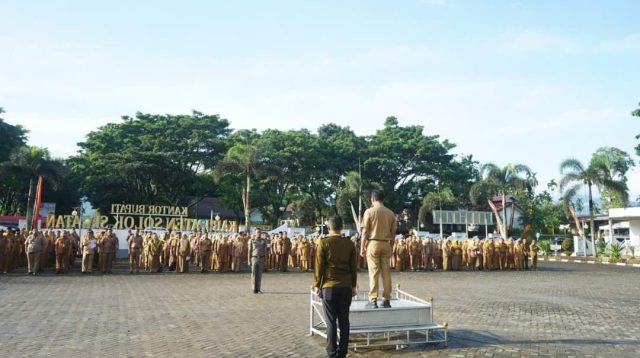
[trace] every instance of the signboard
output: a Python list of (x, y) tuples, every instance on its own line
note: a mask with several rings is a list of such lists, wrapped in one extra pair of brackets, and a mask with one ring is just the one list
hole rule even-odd
[(40, 217), (47, 217), (50, 215), (55, 215), (56, 203), (44, 202), (41, 205), (38, 215)]
[[(159, 229), (181, 231), (197, 231), (201, 230), (231, 232), (237, 232), (238, 226), (237, 221), (225, 220), (206, 220), (188, 217), (188, 207), (128, 204), (111, 204), (111, 215), (103, 215), (98, 212), (94, 215), (82, 218), (82, 228), (104, 229), (109, 228), (116, 230), (136, 230)], [(47, 219), (47, 227), (55, 229), (75, 228), (79, 227), (80, 219), (78, 215), (49, 215)]]
[(432, 212), (433, 218), (433, 224), (445, 224), (468, 225), (494, 225), (492, 212), (459, 210), (455, 211), (435, 210)]

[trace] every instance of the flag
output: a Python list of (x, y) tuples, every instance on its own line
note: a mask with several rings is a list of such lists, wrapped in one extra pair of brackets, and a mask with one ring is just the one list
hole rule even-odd
[(41, 205), (42, 201), (43, 181), (43, 177), (39, 176), (36, 192), (36, 195), (34, 209), (33, 214), (32, 229), (36, 229), (37, 228), (37, 224), (39, 217), (39, 212)]

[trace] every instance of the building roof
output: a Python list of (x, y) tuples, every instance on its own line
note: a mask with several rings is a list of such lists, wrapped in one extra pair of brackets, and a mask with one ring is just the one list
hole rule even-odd
[(188, 207), (188, 213), (189, 217), (206, 218), (210, 218), (212, 214), (215, 218), (217, 214), (221, 219), (236, 220), (240, 220), (244, 218), (244, 216), (242, 212), (237, 213), (229, 208), (221, 202), (220, 198), (208, 197), (195, 197), (190, 200)]

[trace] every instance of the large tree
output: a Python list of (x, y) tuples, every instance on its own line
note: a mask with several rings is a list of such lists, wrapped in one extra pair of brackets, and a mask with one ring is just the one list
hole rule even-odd
[[(28, 193), (25, 207), (25, 214), (27, 221), (27, 226), (30, 226), (32, 215), (32, 205), (35, 197), (34, 190), (39, 177), (42, 176), (45, 182), (57, 187), (63, 177), (63, 169), (61, 164), (51, 159), (49, 152), (46, 148), (30, 147), (24, 147), (20, 148), (12, 153), (9, 160), (0, 164), (0, 177), (10, 181), (18, 185), (12, 190), (20, 191), (24, 190), (24, 193)], [(2, 203), (5, 205), (15, 207), (15, 203)]]
[[(252, 181), (261, 174), (263, 163), (260, 149), (251, 143), (237, 143), (228, 150), (223, 160), (217, 164), (214, 170), (215, 179), (219, 183), (226, 181), (227, 188), (231, 189), (232, 193), (227, 192), (229, 196), (223, 197), (226, 204), (234, 206), (237, 201), (234, 204), (233, 197), (238, 197), (232, 194), (234, 191), (240, 194), (245, 220), (246, 231), (250, 230), (251, 204), (251, 195)], [(231, 183), (235, 183), (235, 186)]]
[[(502, 222), (501, 233), (504, 236), (508, 236), (506, 213), (506, 196), (509, 195), (515, 196), (520, 193), (527, 192), (532, 192), (535, 183), (532, 179), (532, 172), (526, 165), (520, 164), (508, 164), (501, 168), (492, 163), (487, 163), (482, 165), (480, 169), (481, 179), (471, 186), (469, 194), (471, 200), (473, 204), (491, 201), (494, 196), (500, 196), (502, 203), (502, 220), (498, 217), (497, 212), (493, 211), (496, 216), (496, 223)], [(516, 209), (513, 202), (512, 204), (512, 211)]]
[(562, 175), (559, 185), (560, 190), (563, 192), (562, 197), (568, 207), (585, 185), (588, 192), (588, 202), (590, 221), (590, 233), (592, 244), (592, 252), (594, 257), (596, 256), (595, 239), (594, 205), (593, 196), (593, 186), (597, 187), (601, 191), (606, 190), (619, 196), (625, 204), (628, 200), (628, 189), (625, 181), (612, 178), (610, 170), (604, 162), (595, 157), (590, 162), (588, 166), (583, 165), (579, 160), (572, 158), (564, 160), (560, 166), (560, 171)]
[[(592, 162), (602, 164), (608, 172), (608, 177), (614, 180), (626, 183), (627, 181), (626, 174), (631, 168), (635, 166), (635, 162), (628, 153), (617, 148), (613, 147), (601, 147), (592, 155)], [(604, 186), (601, 190), (602, 208), (605, 209), (620, 207), (624, 207), (628, 204), (627, 201), (616, 192)]]
[(227, 120), (215, 115), (208, 115), (195, 111), (189, 115), (154, 115), (137, 112), (134, 118), (125, 116), (120, 123), (110, 123), (89, 134), (84, 142), (80, 143), (80, 154), (69, 161), (72, 170), (84, 177), (82, 189), (92, 204), (103, 212), (108, 211), (110, 203), (118, 203), (184, 205), (189, 201), (189, 197), (201, 195), (197, 188), (201, 187), (199, 175), (209, 173), (218, 161), (222, 159), (227, 149), (226, 139), (231, 131)]
[[(26, 145), (26, 138), (28, 131), (23, 127), (19, 125), (12, 125), (5, 122), (4, 119), (0, 118), (0, 163), (7, 161), (13, 151)], [(0, 114), (5, 113), (4, 109), (0, 106)]]
[(385, 204), (395, 211), (399, 211), (406, 205), (405, 201), (410, 201), (412, 206), (418, 206), (423, 197), (427, 192), (430, 184), (441, 178), (443, 169), (451, 165), (455, 156), (449, 152), (456, 146), (446, 140), (440, 141), (438, 135), (424, 135), (424, 127), (416, 125), (401, 127), (396, 117), (391, 116), (385, 120), (384, 128), (376, 132), (376, 134), (367, 138), (367, 144), (366, 157), (363, 162), (363, 176), (373, 182), (379, 183), (385, 191)]
[[(451, 189), (447, 187), (438, 188), (438, 190), (429, 192), (423, 199), (421, 207), (420, 207), (418, 216), (421, 223), (425, 222), (427, 217), (428, 213), (436, 208), (441, 211), (445, 206), (445, 208), (451, 204), (455, 203), (456, 199)], [(441, 221), (439, 224), (439, 229), (441, 237), (443, 236), (442, 223)]]

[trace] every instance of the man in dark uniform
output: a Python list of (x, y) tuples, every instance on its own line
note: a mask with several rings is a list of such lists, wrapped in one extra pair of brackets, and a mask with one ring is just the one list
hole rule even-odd
[[(348, 347), (350, 326), (349, 319), (349, 310), (353, 296), (357, 294), (357, 256), (355, 246), (350, 239), (341, 236), (342, 220), (339, 216), (332, 216), (328, 221), (329, 235), (320, 240), (316, 253), (316, 261), (314, 291), (318, 297), (322, 298), (327, 328), (327, 350), (328, 357), (346, 357)], [(338, 343), (336, 320), (340, 328), (340, 338)]]
[(268, 247), (267, 242), (263, 239), (261, 229), (256, 227), (254, 235), (249, 244), (248, 256), (248, 261), (251, 265), (252, 277), (252, 289), (254, 294), (261, 293), (261, 278), (264, 270), (265, 256)]

